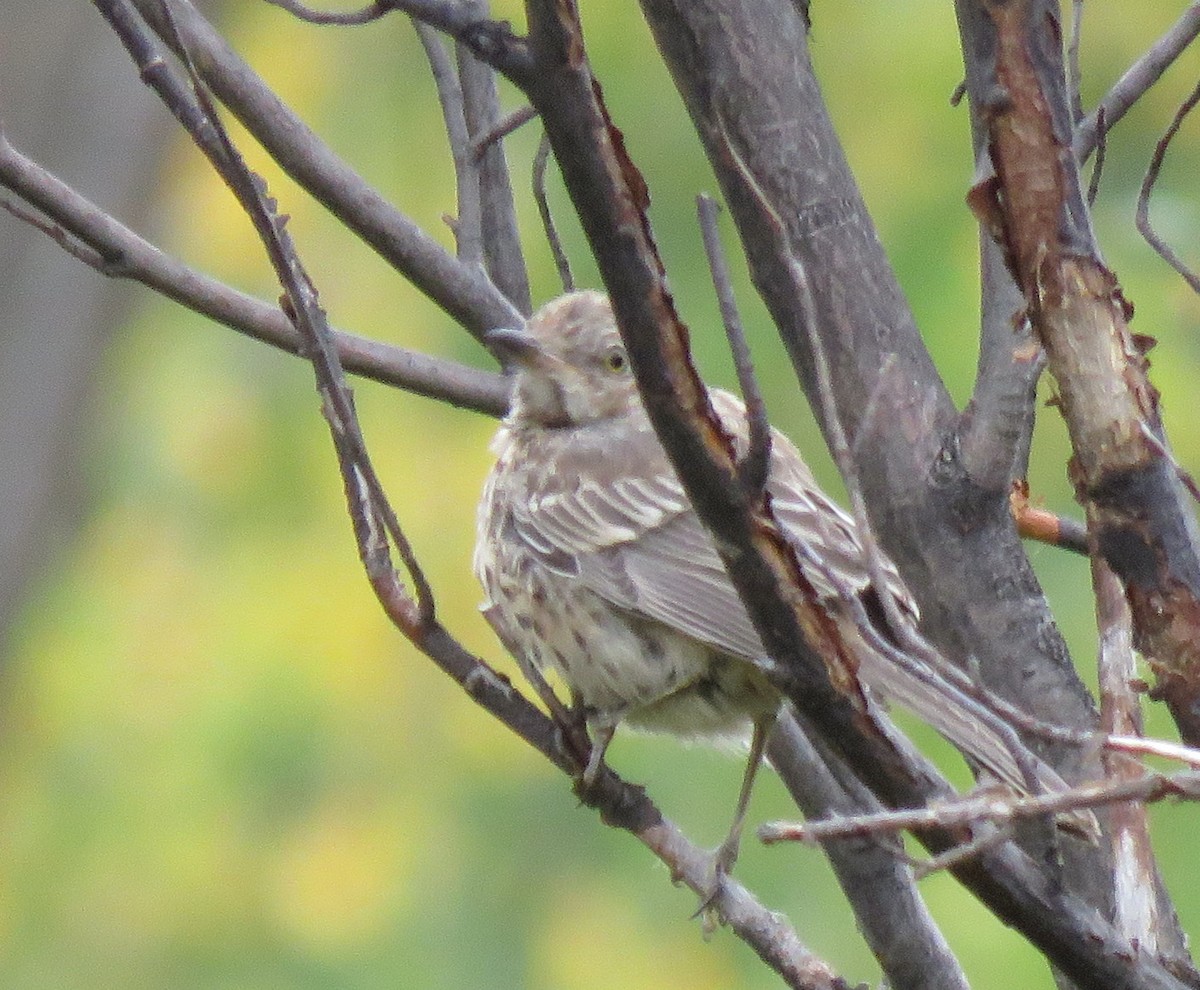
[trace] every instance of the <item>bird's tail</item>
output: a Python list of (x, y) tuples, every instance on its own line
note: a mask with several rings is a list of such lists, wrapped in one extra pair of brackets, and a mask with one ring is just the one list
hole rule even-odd
[[(972, 761), (1003, 783), (1023, 794), (1055, 794), (1068, 790), (1069, 786), (1051, 766), (1031, 752), (1014, 733), (992, 725), (973, 708), (972, 703), (948, 685), (939, 686), (894, 662), (865, 641), (848, 618), (841, 623), (844, 634), (852, 634), (852, 641), (862, 646), (858, 651), (860, 678), (870, 689), (910, 711), (937, 731)], [(1095, 843), (1101, 837), (1099, 823), (1090, 809), (1082, 808), (1061, 813), (1055, 818), (1059, 827)]]

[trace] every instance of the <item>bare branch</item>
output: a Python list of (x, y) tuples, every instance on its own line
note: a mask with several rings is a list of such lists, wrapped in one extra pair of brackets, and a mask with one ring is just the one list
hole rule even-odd
[(1200, 502), (1200, 483), (1179, 463), (1174, 454), (1161, 439), (1151, 431), (1143, 427), (1144, 438), (1157, 454), (1170, 464), (1176, 476), (1183, 485), (1193, 500)]
[(737, 468), (749, 498), (759, 498), (764, 490), (770, 465), (771, 447), (771, 430), (763, 397), (754, 371), (752, 359), (738, 312), (727, 262), (722, 251), (717, 223), (719, 204), (711, 197), (702, 193), (697, 199), (697, 209), (701, 232), (710, 270), (747, 415), (748, 451)]
[(1084, 0), (1072, 0), (1071, 7), (1072, 13), (1070, 37), (1067, 48), (1067, 84), (1073, 119), (1077, 122), (1083, 118), (1082, 96), (1081, 98), (1082, 76), (1079, 58), (1080, 44), (1082, 32), (1082, 18), (1084, 7)]
[(963, 866), (967, 862), (1001, 846), (1013, 838), (1015, 831), (1011, 826), (1003, 825), (988, 831), (980, 829), (978, 834), (969, 841), (958, 846), (953, 847), (914, 865), (913, 869), (914, 877), (919, 880), (940, 871), (952, 871)]
[[(960, 419), (955, 440), (967, 477), (982, 490), (997, 495), (1007, 490), (1015, 478), (1025, 475), (1033, 428), (1037, 383), (1045, 366), (1044, 353), (1032, 334), (1027, 320), (1017, 312), (1004, 313), (1000, 300), (1009, 296), (1011, 281), (1003, 288), (991, 286), (985, 273), (984, 280), (985, 305), (979, 363), (971, 398)], [(982, 253), (985, 267), (998, 260), (999, 250), (994, 246), (984, 245)]]
[(295, 0), (264, 0), (268, 4), (279, 7), (306, 22), (319, 25), (336, 25), (345, 26), (365, 24), (381, 18), (394, 9), (392, 4), (385, 0), (377, 0), (358, 10), (339, 13), (316, 11)]
[[(481, 230), (484, 264), (493, 283), (518, 310), (527, 315), (532, 311), (529, 281), (523, 255), (507, 161), (503, 141), (480, 142), (476, 136), (492, 133), (501, 119), (495, 72), (475, 56), (467, 45), (459, 43), (456, 47), (459, 78), (461, 82), (466, 125), (470, 139), (462, 154), (474, 160), (481, 214)], [(472, 0), (479, 18), (487, 17), (487, 0)]]
[(1135, 217), (1137, 229), (1156, 252), (1179, 273), (1194, 291), (1200, 294), (1200, 277), (1181, 261), (1175, 253), (1153, 229), (1149, 220), (1149, 201), (1154, 186), (1159, 176), (1168, 146), (1178, 131), (1188, 113), (1200, 102), (1200, 84), (1182, 103), (1163, 136), (1157, 144), (1139, 193)]
[[(395, 208), (324, 144), (294, 112), (287, 108), (188, 1), (176, 6), (178, 27), (203, 80), (280, 165), (295, 180), (455, 320), (480, 338), (489, 328), (517, 325), (522, 317), (480, 270), (461, 264), (410, 219)], [(138, 10), (159, 35), (166, 32), (157, 0), (134, 0)]]
[(474, 154), (478, 158), (482, 157), (490, 145), (511, 134), (528, 122), (536, 118), (537, 114), (533, 107), (527, 104), (502, 117), (490, 128), (473, 138), (472, 142)]
[(482, 61), (502, 73), (519, 86), (527, 85), (535, 68), (525, 40), (515, 37), (508, 22), (499, 22), (488, 19), (475, 0), (387, 0), (392, 9), (404, 12), (446, 33), (467, 46)]
[(1022, 481), (1013, 482), (1010, 498), (1010, 506), (1018, 531), (1022, 537), (1066, 549), (1085, 556), (1089, 554), (1086, 526), (1077, 520), (1059, 515), (1041, 507), (1035, 507), (1030, 503), (1028, 485)]
[(551, 147), (548, 135), (543, 134), (533, 163), (532, 180), (533, 194), (536, 202), (546, 238), (550, 248), (563, 290), (567, 292), (574, 291), (575, 283), (568, 258), (559, 235), (549, 204), (546, 184), (547, 166), (550, 159)]
[[(65, 252), (101, 274), (112, 277), (120, 277), (120, 262), (110, 262), (96, 250), (75, 240), (61, 227), (43, 218), (38, 214), (4, 197), (0, 202), (0, 207), (18, 220), (40, 231), (58, 244)], [(7, 149), (0, 147), (0, 184), (4, 184), (3, 161)]]
[(874, 814), (804, 823), (770, 823), (759, 828), (759, 837), (764, 843), (771, 844), (782, 841), (822, 842), (837, 838), (863, 837), (936, 827), (950, 828), (988, 822), (1001, 825), (1026, 819), (1132, 801), (1148, 803), (1177, 798), (1200, 801), (1200, 772), (1186, 771), (1170, 776), (1143, 774), (1132, 780), (1107, 780), (1075, 787), (1055, 794), (1019, 797), (1008, 793), (975, 793), (964, 798), (910, 810), (887, 811)]
[(1140, 736), (1110, 736), (1103, 740), (1105, 748), (1118, 752), (1152, 755), (1183, 762), (1200, 769), (1200, 750), (1163, 740), (1144, 738)]
[[(255, 299), (193, 269), (166, 254), (117, 221), (6, 142), (0, 132), (0, 186), (4, 186), (52, 221), (35, 223), (73, 255), (107, 276), (135, 281), (234, 330), (292, 354), (299, 354), (303, 344), (293, 324), (277, 306)], [(339, 331), (334, 338), (345, 366), (355, 374), (493, 416), (503, 416), (508, 402), (507, 387), (500, 375)], [(37, 221), (27, 213), (22, 218)]]
[(1107, 125), (1104, 108), (1100, 106), (1096, 112), (1096, 157), (1089, 180), (1086, 199), (1089, 208), (1093, 207), (1097, 196), (1105, 162), (1107, 147)]
[[(960, 418), (955, 438), (960, 447), (963, 468), (968, 480), (996, 500), (1003, 498), (1014, 479), (1026, 476), (1035, 419), (1036, 385), (1045, 366), (1045, 356), (1033, 333), (1027, 316), (1025, 300), (1007, 268), (1001, 247), (986, 228), (980, 227), (981, 301), (979, 359), (971, 397)], [(974, 101), (970, 105), (972, 142), (978, 178), (991, 173), (991, 163), (986, 144), (986, 131)]]
[(402, 12), (468, 45), (483, 61), (517, 81), (528, 78), (532, 66), (525, 45), (516, 39), (507, 24), (490, 20), (486, 15), (486, 7), (475, 0), (377, 0), (356, 11), (339, 14), (332, 14), (314, 11), (299, 0), (265, 0), (288, 11), (301, 20), (318, 25), (349, 25), (366, 23), (394, 11)]
[(457, 212), (452, 225), (456, 243), (458, 261), (481, 268), (483, 264), (483, 240), (478, 168), (476, 160), (470, 149), (470, 137), (465, 115), (464, 97), (455, 65), (440, 32), (415, 18), (412, 23), (426, 55), (435, 84), (453, 161), (456, 187)]
[(1082, 163), (1096, 148), (1100, 126), (1100, 113), (1103, 112), (1106, 128), (1111, 129), (1182, 53), (1200, 33), (1200, 0), (1191, 0), (1188, 6), (1171, 28), (1159, 39), (1128, 69), (1100, 102), (1095, 110), (1076, 127), (1073, 144), (1075, 158)]

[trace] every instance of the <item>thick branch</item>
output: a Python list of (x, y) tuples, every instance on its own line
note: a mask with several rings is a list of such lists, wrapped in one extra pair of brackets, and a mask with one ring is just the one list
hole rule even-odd
[[(967, 988), (966, 978), (920, 895), (913, 874), (895, 843), (853, 840), (825, 843), (823, 849), (853, 910), (857, 925), (880, 965), (889, 986), (895, 990)], [(880, 805), (857, 781), (844, 787), (830, 765), (838, 760), (833, 754), (819, 752), (789, 712), (782, 715), (772, 735), (768, 750), (770, 760), (807, 820), (817, 820), (880, 811)], [(843, 777), (854, 777), (843, 766)]]
[(1200, 741), (1200, 537), (1190, 502), (1162, 448), (1163, 429), (1158, 411), (1158, 394), (1148, 380), (1144, 343), (1128, 327), (1132, 312), (1096, 249), (1075, 157), (1054, 4), (1047, 0), (995, 4), (986, 0), (961, 0), (959, 5), (970, 97), (985, 126), (996, 179), (982, 182), (973, 193), (975, 205), (1004, 246), (1010, 268), (1023, 293), (1034, 330), (1045, 347), (1073, 447), (1071, 471), (1077, 497), (1087, 512), (1090, 539), (1123, 583), (1133, 613), (1135, 644), (1156, 668), (1158, 696), (1165, 699), (1186, 741)]
[(463, 91), (456, 68), (442, 33), (422, 22), (414, 20), (413, 25), (426, 55), (435, 84), (454, 167), (457, 211), (451, 222), (457, 249), (457, 259), (464, 264), (480, 268), (483, 261), (483, 243), (478, 168), (470, 147), (470, 135), (465, 117)]

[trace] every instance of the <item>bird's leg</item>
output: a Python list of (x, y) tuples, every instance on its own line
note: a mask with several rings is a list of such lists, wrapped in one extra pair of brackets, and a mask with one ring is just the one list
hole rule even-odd
[(595, 783), (603, 767), (605, 754), (615, 732), (615, 725), (592, 726), (591, 733), (591, 747), (587, 762), (580, 778), (581, 785), (586, 789), (590, 789)]
[(729, 831), (714, 855), (712, 882), (696, 914), (703, 915), (705, 932), (710, 932), (715, 928), (716, 922), (712, 909), (725, 879), (731, 872), (739, 854), (740, 842), (754, 783), (763, 760), (767, 740), (776, 721), (777, 711), (754, 719), (750, 748), (733, 820)]
[(773, 712), (754, 721), (750, 749), (732, 824), (729, 832), (719, 848), (716, 856), (715, 869), (718, 881), (732, 870), (738, 856), (741, 836), (755, 780), (763, 759), (767, 739), (777, 717)]

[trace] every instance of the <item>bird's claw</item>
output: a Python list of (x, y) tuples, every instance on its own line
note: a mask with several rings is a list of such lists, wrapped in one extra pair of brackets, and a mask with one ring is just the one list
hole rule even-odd
[(739, 836), (730, 834), (720, 845), (713, 856), (711, 879), (692, 918), (702, 918), (702, 933), (707, 940), (724, 921), (718, 902), (725, 889), (725, 882), (730, 875), (738, 857), (739, 849)]
[(579, 733), (586, 748), (579, 747), (588, 754), (583, 768), (576, 777), (576, 792), (584, 801), (601, 777), (605, 764), (605, 753), (614, 733), (614, 729), (610, 727), (594, 728), (590, 740), (585, 728), (581, 727)]

